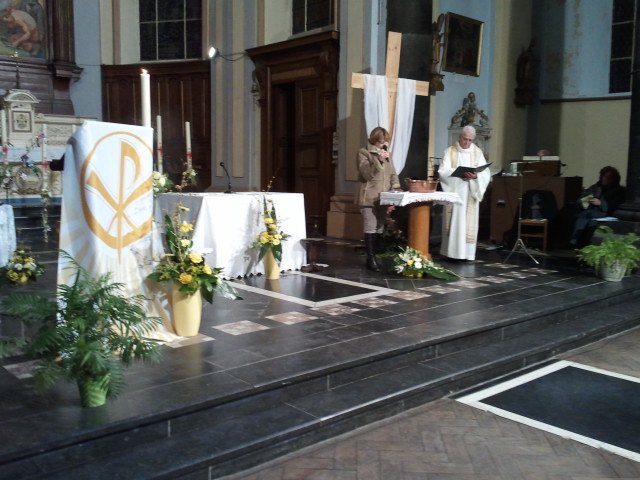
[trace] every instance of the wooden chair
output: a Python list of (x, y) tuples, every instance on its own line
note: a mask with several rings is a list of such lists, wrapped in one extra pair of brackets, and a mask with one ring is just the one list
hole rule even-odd
[(549, 222), (548, 219), (528, 219), (524, 218), (519, 220), (520, 226), (520, 237), (524, 239), (531, 239), (541, 240), (542, 244), (542, 251), (546, 252), (548, 241), (548, 226)]

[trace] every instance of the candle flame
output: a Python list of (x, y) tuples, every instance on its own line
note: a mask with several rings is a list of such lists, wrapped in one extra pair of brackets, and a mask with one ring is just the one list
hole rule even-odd
[(142, 73), (142, 74), (146, 75), (147, 74), (147, 70), (145, 69), (141, 69)]

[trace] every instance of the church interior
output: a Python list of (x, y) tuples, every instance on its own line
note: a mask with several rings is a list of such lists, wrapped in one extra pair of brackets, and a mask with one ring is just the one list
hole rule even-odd
[[(640, 356), (636, 351), (640, 301), (637, 259), (615, 281), (605, 280), (574, 246), (574, 221), (587, 187), (601, 184), (603, 166), (617, 171), (627, 197), (593, 224), (602, 226), (585, 245), (604, 245), (611, 239), (630, 239), (628, 258), (636, 258), (640, 228), (640, 55), (640, 0), (0, 0), (0, 275), (0, 426), (0, 478), (343, 479), (419, 479), (640, 478), (639, 406)], [(158, 321), (148, 343), (161, 360), (133, 362), (122, 374), (123, 391), (99, 406), (87, 407), (72, 377), (41, 395), (36, 384), (42, 369), (28, 347), (40, 333), (28, 319), (11, 312), (7, 298), (60, 297), (60, 285), (73, 285), (73, 264), (97, 277), (107, 272)], [(441, 253), (449, 205), (463, 205), (437, 178), (448, 148), (455, 144), (472, 125), (492, 179), (478, 204), (474, 259), (453, 259)], [(361, 180), (356, 157), (375, 124), (391, 131), (393, 161), (401, 188), (378, 194), (388, 218), (377, 245), (368, 245), (357, 193)], [(179, 301), (197, 280), (198, 323), (192, 331), (178, 325)], [(409, 268), (398, 251), (419, 255), (425, 270)], [(190, 265), (187, 275), (161, 269), (177, 259)], [(29, 279), (15, 268), (18, 253), (28, 256)], [(54, 303), (54, 327), (64, 314), (64, 302)], [(114, 358), (128, 351), (125, 340), (108, 354)], [(370, 268), (368, 247), (375, 248), (379, 268)], [(53, 363), (62, 366), (66, 354), (54, 351)]]

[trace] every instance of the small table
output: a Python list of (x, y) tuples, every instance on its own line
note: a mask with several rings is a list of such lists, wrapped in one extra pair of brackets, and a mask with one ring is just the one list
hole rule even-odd
[(441, 192), (437, 191), (429, 193), (403, 192), (382, 192), (380, 195), (380, 205), (409, 206), (409, 210), (408, 246), (421, 252), (428, 257), (429, 255), (430, 204), (463, 204), (457, 193)]

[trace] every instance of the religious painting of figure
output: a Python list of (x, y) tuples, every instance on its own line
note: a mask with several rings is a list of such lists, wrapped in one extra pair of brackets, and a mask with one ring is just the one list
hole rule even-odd
[(0, 55), (7, 56), (15, 56), (23, 58), (46, 58), (46, 0), (0, 0)]
[(483, 22), (449, 12), (446, 14), (445, 27), (445, 35), (444, 50), (442, 62), (442, 69), (446, 71), (468, 75), (479, 76), (480, 72), (480, 64), (482, 45)]

